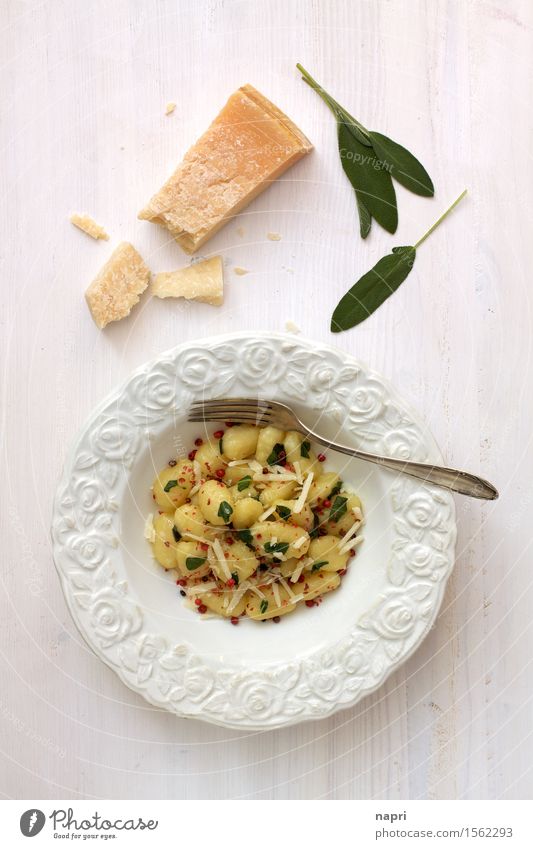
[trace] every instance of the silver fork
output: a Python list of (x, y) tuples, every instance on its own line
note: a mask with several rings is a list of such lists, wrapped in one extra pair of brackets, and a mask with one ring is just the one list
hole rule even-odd
[(258, 426), (273, 426), (283, 430), (295, 430), (307, 436), (312, 440), (328, 448), (378, 465), (393, 471), (408, 475), (467, 496), (482, 499), (493, 500), (498, 498), (498, 491), (493, 485), (481, 477), (459, 470), (422, 463), (381, 456), (359, 450), (327, 439), (309, 428), (298, 418), (290, 407), (279, 402), (245, 398), (212, 399), (193, 402), (188, 418), (190, 422), (228, 421), (239, 423), (251, 423)]

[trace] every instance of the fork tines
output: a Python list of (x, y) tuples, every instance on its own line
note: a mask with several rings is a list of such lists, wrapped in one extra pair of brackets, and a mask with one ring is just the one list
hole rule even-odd
[(237, 398), (218, 399), (196, 401), (192, 403), (188, 418), (192, 422), (215, 421), (252, 422), (257, 425), (268, 424), (272, 412), (272, 406), (269, 402), (259, 399)]

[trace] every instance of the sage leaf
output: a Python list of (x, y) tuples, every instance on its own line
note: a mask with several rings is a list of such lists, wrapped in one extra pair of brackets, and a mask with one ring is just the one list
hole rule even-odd
[(416, 250), (412, 247), (393, 248), (392, 253), (380, 259), (374, 267), (357, 281), (340, 300), (333, 313), (331, 321), (331, 332), (339, 332), (346, 330), (359, 324), (374, 312), (399, 286), (406, 279), (412, 268), (416, 255)]
[(346, 124), (339, 122), (338, 127), (338, 136), (339, 152), (343, 169), (356, 193), (372, 217), (390, 233), (395, 233), (398, 223), (398, 217), (395, 191), (391, 176), (373, 150), (361, 144), (350, 132)]
[(369, 133), (373, 148), (380, 160), (387, 165), (391, 176), (406, 188), (418, 195), (431, 198), (434, 194), (434, 187), (429, 175), (418, 159), (405, 148), (379, 132), (370, 131)]
[(335, 117), (338, 127), (338, 146), (343, 169), (355, 191), (360, 227), (360, 235), (364, 239), (368, 236), (373, 218), (389, 232), (394, 233), (397, 227), (398, 217), (393, 178), (410, 190), (421, 196), (433, 196), (434, 188), (431, 179), (422, 164), (405, 148), (386, 136), (374, 131), (369, 131), (342, 106), (298, 63), (297, 67), (301, 73), (303, 79), (324, 101)]
[(397, 289), (410, 273), (415, 262), (417, 250), (465, 196), (468, 191), (464, 191), (413, 246), (394, 247), (391, 253), (381, 258), (371, 270), (365, 274), (349, 289), (336, 306), (331, 319), (331, 332), (341, 332), (359, 324), (369, 316)]

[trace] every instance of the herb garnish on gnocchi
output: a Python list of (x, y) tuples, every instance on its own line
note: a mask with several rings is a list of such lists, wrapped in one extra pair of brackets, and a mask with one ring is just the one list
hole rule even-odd
[(284, 432), (275, 428), (228, 424), (225, 431), (217, 431), (205, 442), (198, 437), (187, 459), (172, 460), (157, 476), (152, 487), (152, 497), (159, 511), (146, 519), (145, 535), (151, 544), (155, 559), (166, 570), (175, 570), (180, 591), (188, 606), (203, 614), (209, 612), (229, 619), (235, 625), (243, 615), (255, 620), (271, 619), (275, 622), (301, 604), (311, 607), (321, 602), (322, 596), (338, 587), (358, 544), (364, 539), (358, 533), (364, 521), (359, 497), (346, 489), (336, 472), (323, 472), (324, 455), (315, 455), (309, 441), (297, 431)]

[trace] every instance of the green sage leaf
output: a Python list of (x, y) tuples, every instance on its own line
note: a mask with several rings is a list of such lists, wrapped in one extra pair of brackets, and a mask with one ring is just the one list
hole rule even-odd
[(346, 330), (359, 324), (371, 315), (389, 296), (393, 294), (410, 273), (416, 257), (416, 249), (410, 246), (393, 248), (393, 252), (380, 259), (376, 265), (356, 282), (341, 299), (334, 310), (331, 321), (331, 332), (339, 332)]
[(431, 178), (418, 159), (405, 148), (379, 132), (370, 131), (369, 135), (372, 141), (373, 148), (380, 160), (388, 166), (390, 175), (405, 187), (419, 196), (430, 197), (434, 196), (434, 188)]
[(394, 233), (397, 227), (398, 219), (395, 191), (391, 176), (383, 162), (379, 159), (372, 148), (365, 147), (350, 131), (349, 127), (344, 122), (338, 122), (338, 144), (342, 167), (351, 184), (356, 191), (356, 195), (362, 202), (372, 217), (390, 233)]
[(197, 557), (187, 557), (186, 560), (186, 566), (187, 570), (192, 571), (197, 569), (205, 563), (207, 558)]
[(217, 515), (223, 519), (225, 523), (228, 523), (233, 512), (233, 509), (230, 504), (226, 501), (222, 501), (219, 506), (218, 510)]

